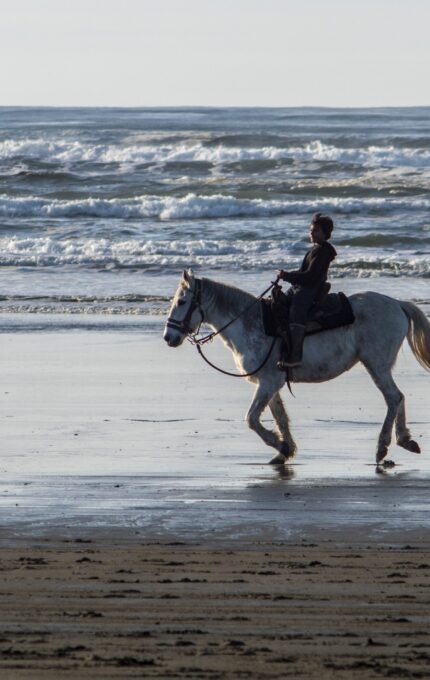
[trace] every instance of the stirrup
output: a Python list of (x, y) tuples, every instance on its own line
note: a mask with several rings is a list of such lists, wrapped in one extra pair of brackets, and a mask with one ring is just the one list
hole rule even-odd
[(289, 367), (286, 361), (285, 360), (281, 360), (277, 362), (277, 369), (284, 372), (288, 371)]

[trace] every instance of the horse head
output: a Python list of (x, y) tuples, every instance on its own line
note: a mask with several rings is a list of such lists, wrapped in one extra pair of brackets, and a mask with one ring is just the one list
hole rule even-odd
[(195, 332), (203, 319), (203, 313), (201, 307), (201, 281), (195, 278), (193, 270), (184, 270), (181, 280), (174, 296), (166, 323), (163, 338), (170, 347), (177, 347), (182, 344), (186, 336)]

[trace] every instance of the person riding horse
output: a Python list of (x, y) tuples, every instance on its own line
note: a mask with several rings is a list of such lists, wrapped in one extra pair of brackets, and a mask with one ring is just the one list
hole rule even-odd
[[(327, 279), (327, 275), (330, 264), (337, 254), (335, 249), (329, 242), (334, 225), (331, 217), (317, 213), (312, 218), (310, 226), (310, 240), (314, 245), (306, 254), (299, 270), (293, 271), (279, 270), (277, 274), (279, 278), (292, 284), (285, 295), (290, 298), (289, 327), (291, 347), (288, 357), (282, 357), (277, 365), (280, 370), (284, 371), (291, 367), (299, 366), (302, 362), (302, 352), (306, 323), (309, 310), (322, 293)], [(288, 330), (281, 330), (281, 335), (287, 334)]]

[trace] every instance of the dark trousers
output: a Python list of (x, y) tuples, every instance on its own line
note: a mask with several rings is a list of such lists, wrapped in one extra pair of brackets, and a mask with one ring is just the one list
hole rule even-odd
[(319, 284), (316, 286), (292, 286), (287, 290), (286, 295), (291, 298), (291, 303), (289, 315), (289, 324), (300, 324), (305, 325), (307, 320), (309, 311), (312, 306), (319, 295), (321, 290), (321, 285)]

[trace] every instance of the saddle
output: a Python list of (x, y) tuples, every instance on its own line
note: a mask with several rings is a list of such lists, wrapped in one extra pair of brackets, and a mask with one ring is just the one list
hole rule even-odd
[[(310, 309), (306, 326), (305, 335), (313, 334), (353, 323), (355, 319), (349, 300), (343, 292), (329, 294), (330, 284), (326, 283), (323, 288), (321, 294)], [(278, 286), (272, 290), (272, 297), (262, 300), (263, 321), (266, 335), (274, 337), (280, 335), (279, 329), (287, 330), (289, 326), (289, 311), (292, 297), (286, 296)]]

